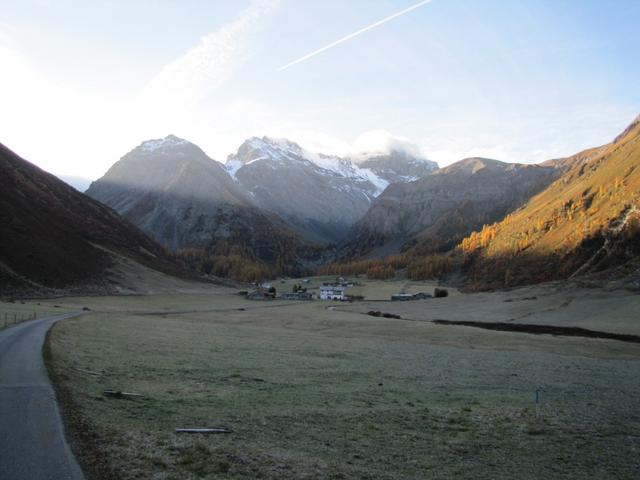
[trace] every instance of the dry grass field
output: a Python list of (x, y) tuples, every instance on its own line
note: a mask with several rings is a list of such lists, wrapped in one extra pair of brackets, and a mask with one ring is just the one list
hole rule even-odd
[[(640, 333), (640, 296), (628, 293), (573, 289), (561, 291), (549, 286), (489, 294), (462, 295), (450, 289), (449, 298), (409, 302), (382, 301), (403, 284), (365, 281), (359, 292), (367, 299), (363, 302), (251, 302), (222, 287), (205, 294), (56, 299), (64, 309), (92, 308), (86, 315), (56, 324), (47, 342), (46, 357), (85, 460), (99, 477), (123, 479), (266, 479), (576, 478), (637, 478), (640, 474), (640, 344), (608, 340), (504, 332), (429, 323), (435, 318), (581, 325), (600, 330)], [(195, 435), (173, 433), (179, 427), (229, 427), (231, 434)], [(143, 394), (144, 398), (124, 399), (104, 397), (105, 389)], [(369, 309), (399, 314), (402, 320), (367, 316)], [(429, 285), (413, 284), (406, 288), (428, 291)], [(540, 403), (534, 404), (535, 391), (540, 390)], [(310, 279), (317, 286), (323, 280)]]
[(0, 301), (0, 330), (22, 322), (44, 317), (65, 313), (71, 310), (67, 307), (63, 307), (49, 301), (43, 303), (36, 301), (11, 300), (13, 301)]

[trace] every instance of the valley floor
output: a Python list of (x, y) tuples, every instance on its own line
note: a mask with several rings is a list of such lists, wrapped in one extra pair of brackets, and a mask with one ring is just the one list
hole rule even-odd
[[(622, 341), (495, 331), (430, 323), (434, 319), (544, 324), (640, 335), (640, 295), (622, 291), (609, 292), (549, 285), (505, 292), (464, 295), (451, 290), (448, 298), (403, 302), (384, 301), (397, 290), (432, 291), (432, 284), (366, 281), (358, 291), (366, 300), (352, 303), (328, 302), (249, 301), (222, 287), (211, 287), (209, 293), (118, 297), (69, 298), (40, 303), (40, 309), (56, 304), (65, 309), (92, 308), (85, 316), (57, 323), (48, 340), (48, 361), (84, 461), (96, 477), (126, 479), (270, 478), (274, 479), (403, 478), (638, 478), (640, 474), (640, 344)], [(175, 427), (229, 427), (234, 433), (213, 435), (175, 434)], [(142, 398), (124, 399), (104, 397), (105, 389), (143, 394)], [(400, 315), (401, 319), (367, 316), (373, 310)], [(289, 289), (291, 282), (276, 285)]]

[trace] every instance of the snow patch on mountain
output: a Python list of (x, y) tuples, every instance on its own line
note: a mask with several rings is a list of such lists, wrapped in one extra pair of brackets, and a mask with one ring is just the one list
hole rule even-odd
[(374, 197), (378, 195), (388, 186), (389, 182), (380, 177), (371, 168), (362, 168), (349, 159), (311, 152), (286, 139), (279, 139), (267, 137), (253, 137), (242, 144), (236, 153), (227, 158), (226, 169), (233, 178), (237, 179), (236, 174), (242, 167), (258, 161), (270, 161), (275, 163), (284, 164), (288, 162), (306, 162), (312, 166), (322, 170), (329, 175), (341, 177), (352, 180), (357, 183), (370, 183), (375, 189)]
[(369, 181), (376, 187), (376, 197), (380, 194), (386, 189), (389, 184), (389, 182), (383, 179), (375, 173), (370, 169), (358, 169), (360, 174)]
[(144, 142), (140, 145), (140, 148), (145, 151), (150, 153), (166, 148), (174, 147), (191, 143), (186, 140), (177, 137), (173, 135), (169, 135), (163, 139), (156, 139), (148, 140)]
[(238, 160), (233, 159), (235, 160), (230, 160), (225, 164), (225, 168), (231, 177), (235, 180), (237, 180), (236, 175), (236, 174), (240, 168), (245, 165), (240, 161)]

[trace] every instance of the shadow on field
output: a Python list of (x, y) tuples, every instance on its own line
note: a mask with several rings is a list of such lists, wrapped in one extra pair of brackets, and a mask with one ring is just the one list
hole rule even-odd
[(515, 323), (497, 322), (463, 321), (457, 321), (438, 319), (431, 322), (441, 325), (454, 325), (481, 328), (489, 330), (537, 334), (547, 334), (559, 336), (565, 336), (595, 338), (615, 340), (633, 343), (640, 343), (640, 336), (636, 335), (605, 332), (592, 330), (576, 327), (564, 327), (548, 325), (524, 324)]

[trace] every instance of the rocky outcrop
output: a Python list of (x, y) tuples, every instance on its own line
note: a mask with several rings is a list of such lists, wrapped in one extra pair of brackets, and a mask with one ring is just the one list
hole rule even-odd
[(243, 143), (235, 154), (228, 158), (226, 166), (228, 171), (256, 205), (277, 214), (285, 220), (294, 231), (307, 238), (322, 243), (334, 243), (342, 240), (352, 225), (366, 213), (372, 202), (390, 183), (411, 181), (427, 174), (435, 168), (435, 163), (395, 152), (385, 155), (368, 155), (353, 159), (317, 154), (305, 150), (293, 142), (264, 137), (250, 139)]

